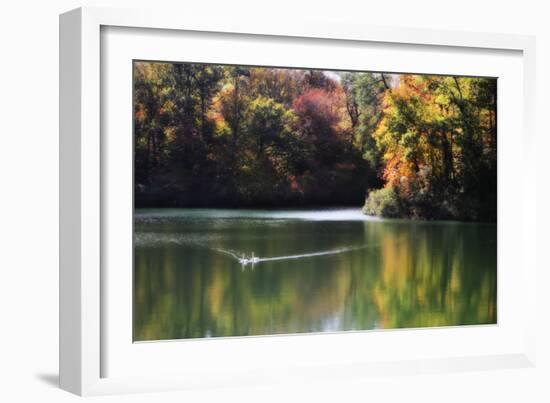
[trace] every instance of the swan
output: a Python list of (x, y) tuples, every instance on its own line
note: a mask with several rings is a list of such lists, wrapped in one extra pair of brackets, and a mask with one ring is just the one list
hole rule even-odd
[(253, 264), (258, 263), (260, 262), (260, 258), (254, 256), (254, 253), (252, 253), (251, 257), (247, 258), (248, 257), (243, 257), (239, 258), (239, 262), (243, 265)]

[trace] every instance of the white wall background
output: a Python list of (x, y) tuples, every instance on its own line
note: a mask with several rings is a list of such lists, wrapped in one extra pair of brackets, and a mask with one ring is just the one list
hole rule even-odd
[(136, 402), (206, 401), (211, 402), (345, 401), (456, 402), (473, 401), (550, 402), (550, 336), (549, 260), (541, 253), (547, 248), (549, 237), (543, 229), (550, 223), (548, 211), (540, 211), (550, 204), (550, 193), (547, 189), (549, 138), (545, 122), (550, 105), (548, 100), (550, 67), (550, 14), (543, 1), (525, 0), (512, 2), (469, 0), (446, 2), (440, 0), (338, 1), (275, 0), (271, 1), (209, 0), (188, 2), (163, 0), (73, 1), (7, 0), (0, 4), (0, 234), (0, 402), (72, 402), (78, 398), (57, 388), (58, 324), (58, 14), (81, 5), (93, 5), (117, 7), (156, 7), (184, 5), (188, 13), (214, 13), (230, 17), (286, 20), (312, 17), (327, 20), (341, 20), (367, 24), (530, 34), (537, 35), (538, 67), (538, 159), (525, 169), (525, 174), (539, 173), (539, 227), (537, 236), (539, 248), (539, 298), (538, 367), (533, 369), (392, 377), (374, 377), (330, 384), (312, 384), (185, 392), (91, 398), (95, 401)]

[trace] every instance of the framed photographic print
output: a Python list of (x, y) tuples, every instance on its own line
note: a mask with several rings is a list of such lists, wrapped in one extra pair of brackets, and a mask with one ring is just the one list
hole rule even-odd
[(249, 22), (235, 27), (225, 22), (138, 10), (77, 9), (61, 16), (61, 150), (60, 379), (62, 387), (80, 395), (248, 384), (299, 376), (314, 379), (344, 377), (348, 374), (398, 373), (530, 366), (534, 358), (531, 309), (534, 303), (535, 277), (532, 244), (525, 239), (534, 227), (534, 200), (527, 191), (529, 178), (513, 167), (519, 160), (528, 161), (534, 145), (531, 132), (534, 83), (534, 39), (523, 36), (309, 24), (284, 28)]
[(497, 324), (497, 167), (497, 78), (444, 76), (151, 61), (138, 60), (133, 63), (134, 155), (134, 268), (133, 319), (134, 341), (381, 329), (490, 324)]

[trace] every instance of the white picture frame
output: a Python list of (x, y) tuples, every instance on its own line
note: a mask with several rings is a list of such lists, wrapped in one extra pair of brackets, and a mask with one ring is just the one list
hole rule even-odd
[[(336, 47), (348, 44), (375, 44), (380, 47), (409, 46), (443, 50), (467, 50), (480, 55), (493, 52), (515, 52), (521, 66), (521, 83), (517, 83), (523, 115), (518, 139), (524, 161), (529, 161), (534, 152), (535, 40), (528, 36), (373, 27), (321, 22), (307, 22), (295, 25), (249, 21), (215, 20), (163, 11), (81, 8), (61, 15), (60, 20), (60, 384), (62, 388), (80, 395), (88, 395), (153, 391), (222, 385), (243, 385), (300, 379), (341, 379), (348, 376), (367, 376), (373, 373), (400, 374), (533, 366), (535, 361), (535, 319), (525, 315), (520, 324), (516, 319), (510, 331), (504, 326), (492, 328), (451, 329), (448, 335), (420, 330), (407, 330), (396, 332), (370, 332), (370, 340), (390, 339), (397, 343), (408, 342), (418, 346), (438, 340), (463, 338), (466, 347), (483, 338), (514, 338), (491, 351), (485, 347), (451, 350), (442, 343), (436, 354), (427, 351), (414, 357), (398, 350), (393, 357), (372, 359), (361, 357), (341, 361), (327, 354), (323, 359), (311, 359), (318, 349), (326, 350), (343, 343), (356, 346), (366, 341), (364, 331), (344, 334), (240, 338), (188, 342), (184, 354), (196, 361), (213, 359), (213, 354), (230, 359), (232, 350), (249, 357), (241, 364), (221, 365), (214, 370), (189, 371), (189, 364), (170, 358), (183, 343), (163, 343), (144, 352), (123, 344), (127, 338), (117, 337), (126, 331), (116, 328), (113, 321), (106, 320), (114, 310), (104, 283), (107, 278), (115, 284), (124, 284), (124, 278), (116, 282), (105, 272), (106, 263), (104, 239), (105, 215), (105, 178), (113, 174), (107, 168), (104, 147), (115, 146), (101, 136), (110, 129), (102, 110), (105, 94), (125, 90), (115, 85), (106, 89), (102, 74), (107, 74), (102, 57), (109, 56), (102, 47), (102, 32), (116, 26), (118, 30), (145, 29), (168, 33), (177, 40), (177, 32), (217, 33), (218, 37), (237, 35), (252, 37), (257, 41), (267, 40), (283, 42), (288, 40), (308, 46), (313, 41), (330, 41), (330, 46)], [(521, 220), (511, 228), (521, 232), (521, 243), (512, 256), (520, 266), (518, 288), (523, 302), (523, 312), (535, 312), (536, 268), (534, 260), (535, 200), (533, 192), (520, 192)], [(129, 370), (136, 365), (133, 358), (145, 368), (161, 363), (171, 370), (156, 374), (151, 371)], [(282, 350), (304, 352), (293, 360), (276, 360)], [(534, 188), (533, 178), (522, 177), (521, 184), (524, 189)], [(107, 370), (106, 362), (117, 356), (117, 371)], [(266, 359), (261, 372), (253, 366), (255, 357)], [(505, 219), (500, 209), (499, 214), (499, 236)], [(504, 286), (499, 278), (499, 291), (515, 280), (511, 278)], [(499, 246), (499, 266), (503, 257)], [(410, 67), (416, 72), (423, 67)], [(124, 228), (122, 221), (117, 228)]]

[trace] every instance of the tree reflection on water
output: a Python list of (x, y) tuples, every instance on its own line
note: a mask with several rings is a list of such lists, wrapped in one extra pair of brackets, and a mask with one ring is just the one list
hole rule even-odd
[[(134, 336), (136, 341), (225, 336), (235, 336), (314, 332), (486, 324), (496, 323), (496, 224), (396, 221), (313, 221), (296, 219), (192, 217), (185, 217), (136, 221), (134, 296)], [(263, 261), (245, 266), (236, 259), (215, 249), (231, 250), (237, 254), (269, 257), (313, 254), (302, 258)], [(340, 253), (314, 255), (319, 252), (346, 247), (350, 249)]]

